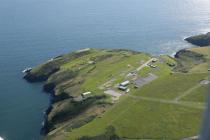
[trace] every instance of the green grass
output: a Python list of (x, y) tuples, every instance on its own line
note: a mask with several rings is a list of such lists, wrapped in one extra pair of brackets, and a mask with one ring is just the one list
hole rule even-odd
[(102, 118), (97, 118), (92, 122), (78, 129), (76, 129), (69, 133), (65, 140), (72, 140), (84, 135), (92, 136), (102, 134), (107, 126), (111, 125), (115, 127), (117, 133), (120, 137), (146, 139), (168, 139), (166, 140), (178, 139), (195, 135), (198, 133), (201, 115), (203, 110), (194, 109), (190, 109), (185, 107), (181, 107), (176, 105), (165, 104), (145, 101), (141, 100), (136, 100), (128, 97), (123, 100), (113, 108), (104, 114)]
[[(121, 115), (121, 113), (117, 120), (113, 122), (114, 126), (115, 126), (119, 136), (128, 138), (155, 139), (177, 139), (189, 136), (196, 134), (199, 127), (201, 114), (201, 110), (193, 109), (189, 111), (188, 108), (183, 107), (179, 107), (175, 105), (170, 105), (159, 103), (155, 103), (146, 101), (142, 101), (140, 100), (130, 106), (128, 110)], [(193, 117), (191, 116), (194, 115)]]
[(172, 68), (167, 65), (164, 63), (157, 62), (156, 65), (158, 66), (156, 70), (155, 68), (152, 73), (160, 77), (164, 77), (165, 76), (170, 75)]
[(142, 77), (145, 77), (149, 74), (147, 73), (151, 73), (153, 70), (149, 67), (144, 67), (143, 69), (138, 72), (138, 75)]
[(206, 47), (199, 48), (201, 47), (192, 48), (188, 49), (188, 50), (199, 53), (205, 55), (209, 60), (210, 58), (210, 47), (208, 46)]
[[(133, 54), (127, 51), (122, 51), (118, 52), (112, 51), (104, 51), (106, 50), (101, 51), (93, 49), (92, 49), (90, 54), (85, 55), (71, 61), (61, 66), (61, 69), (71, 69), (69, 70), (76, 69), (80, 69), (80, 71), (79, 75), (87, 80), (81, 85), (81, 89), (84, 91), (89, 91), (102, 92), (97, 88), (101, 85), (105, 83), (109, 80), (115, 79), (114, 83), (112, 84), (115, 84), (123, 80), (124, 80), (125, 75), (130, 71), (134, 70), (141, 65), (139, 62), (143, 60), (146, 61), (150, 58), (148, 55), (141, 53), (137, 54)], [(103, 60), (93, 65), (88, 64), (88, 62), (94, 58), (96, 58), (104, 55), (114, 55), (107, 58), (104, 62)], [(128, 65), (132, 65), (129, 68)]]
[(164, 99), (173, 99), (180, 95), (184, 92), (196, 85), (204, 78), (208, 75), (206, 74), (172, 74), (174, 75), (170, 75), (162, 77), (146, 85), (139, 90), (135, 91), (134, 95), (138, 95), (142, 96), (159, 98)]
[(80, 57), (76, 59), (73, 59), (73, 60), (69, 62), (64, 64), (64, 65), (61, 66), (61, 69), (75, 69), (73, 68), (77, 67), (84, 65), (87, 65), (88, 63), (91, 59), (92, 58), (103, 55), (103, 54), (107, 54), (107, 52), (95, 50), (96, 49), (92, 49), (90, 54), (85, 55)]
[[(175, 140), (196, 135), (198, 134), (199, 128), (201, 121), (203, 110), (196, 107), (197, 104), (205, 102), (207, 87), (201, 87), (194, 89), (192, 88), (199, 84), (201, 80), (205, 79), (208, 75), (206, 71), (205, 71), (207, 64), (203, 63), (196, 66), (192, 62), (193, 68), (189, 73), (182, 73), (178, 72), (176, 73), (172, 71), (174, 67), (171, 67), (167, 64), (176, 64), (176, 61), (170, 57), (165, 55), (159, 57), (159, 60), (152, 65), (157, 65), (157, 68), (145, 67), (139, 71), (139, 77), (144, 77), (151, 73), (155, 74), (158, 78), (140, 88), (135, 89), (133, 85), (129, 85), (131, 96), (127, 95), (120, 97), (117, 103), (112, 106), (103, 114), (92, 121), (78, 128), (72, 129), (68, 129), (64, 139), (67, 140), (74, 140), (82, 136), (95, 136), (105, 133), (107, 126), (113, 126), (116, 130), (117, 135), (124, 138), (137, 139), (150, 139), (171, 140)], [(90, 91), (95, 95), (102, 95), (105, 89), (101, 89), (100, 87), (111, 80), (110, 87), (113, 88), (117, 84), (127, 79), (126, 76), (129, 72), (136, 70), (141, 65), (141, 61), (145, 62), (152, 58), (150, 56), (142, 53), (135, 54), (125, 51), (101, 51), (93, 49), (90, 53), (75, 59), (61, 66), (61, 70), (68, 70), (77, 69), (79, 72), (73, 83), (77, 83), (72, 87), (71, 83), (63, 83), (59, 86), (70, 94), (80, 95), (83, 92)], [(91, 60), (106, 55), (110, 55), (110, 56), (93, 64), (87, 63)], [(193, 89), (189, 95), (183, 97), (178, 103), (174, 102), (176, 98), (190, 90)], [(104, 99), (105, 102), (111, 102), (111, 97)], [(147, 100), (140, 97), (146, 97), (152, 100)], [(83, 82), (78, 84), (78, 80)], [(189, 105), (187, 108), (185, 104)]]
[[(104, 114), (102, 117), (98, 118), (84, 126), (78, 129), (75, 129), (68, 133), (68, 135), (64, 140), (73, 140), (78, 138), (81, 136), (94, 136), (105, 133), (105, 128), (111, 125), (115, 127), (117, 134), (121, 137), (127, 138), (142, 139), (165, 139), (169, 140), (180, 139), (185, 137), (189, 137), (197, 134), (199, 130), (199, 126), (201, 122), (202, 114), (203, 110), (190, 108), (174, 104), (165, 103), (149, 101), (145, 101), (137, 98), (133, 98), (127, 96), (121, 97), (120, 101)], [(138, 96), (145, 96), (153, 98), (169, 99), (172, 100), (176, 97), (180, 95), (185, 91), (194, 86), (197, 85), (200, 80), (207, 76), (207, 74), (175, 74), (164, 76), (156, 80), (151, 83), (146, 85), (139, 90), (134, 91), (132, 94)], [(199, 92), (205, 92), (203, 91), (196, 91)], [(163, 88), (164, 85), (168, 85), (166, 86)]]
[(161, 55), (159, 58), (166, 64), (175, 64), (176, 66), (176, 63), (175, 59), (167, 55)]
[[(112, 79), (116, 79), (113, 85), (123, 80), (128, 72), (133, 70), (137, 68), (137, 67), (141, 65), (139, 64), (140, 60), (148, 60), (149, 58), (150, 57), (144, 54), (137, 54), (139, 55), (134, 55), (127, 57), (123, 57), (115, 56), (108, 60), (100, 63), (96, 64), (96, 70), (95, 70), (90, 74), (88, 75), (86, 79), (87, 79), (83, 85), (82, 88), (88, 90), (95, 90), (101, 85)], [(132, 66), (128, 68), (128, 64)]]
[(197, 65), (190, 70), (189, 72), (193, 73), (200, 72), (200, 73), (204, 72), (204, 73), (208, 71), (209, 66), (207, 62), (206, 63), (202, 63), (198, 65)]
[(193, 91), (187, 96), (186, 96), (181, 100), (186, 101), (201, 102), (205, 103), (207, 99), (208, 90), (208, 86), (202, 86), (198, 88)]

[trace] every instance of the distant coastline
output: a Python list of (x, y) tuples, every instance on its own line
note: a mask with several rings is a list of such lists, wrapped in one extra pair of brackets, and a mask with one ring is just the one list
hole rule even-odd
[(209, 32), (205, 34), (202, 34), (198, 35), (185, 38), (185, 40), (194, 45), (202, 47), (205, 46), (209, 46), (210, 44), (210, 32)]

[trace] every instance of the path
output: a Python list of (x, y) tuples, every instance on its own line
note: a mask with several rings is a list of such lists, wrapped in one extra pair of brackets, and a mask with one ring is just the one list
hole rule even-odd
[(152, 58), (146, 62), (139, 67), (138, 66), (137, 71), (139, 71), (145, 67), (155, 59), (156, 58)]
[(195, 86), (186, 91), (182, 94), (174, 99), (174, 101), (178, 102), (178, 101), (184, 97), (185, 97), (190, 94), (191, 94), (192, 91), (202, 86), (201, 85), (200, 83)]
[[(205, 109), (205, 106), (202, 104), (201, 104), (194, 102), (178, 102), (174, 100), (161, 99), (157, 98), (145, 97), (141, 96), (137, 96), (129, 94), (126, 94), (126, 96), (130, 97), (136, 100), (131, 104), (131, 106), (136, 104), (139, 100), (143, 100), (147, 101), (156, 102), (167, 104), (172, 104), (181, 106), (186, 107), (197, 109)], [(130, 106), (126, 106), (128, 107), (126, 108), (121, 112), (117, 114), (116, 115), (113, 119), (108, 122), (107, 125), (110, 125), (121, 116), (126, 113), (127, 113), (127, 112), (130, 108)]]
[(112, 96), (117, 99), (119, 99), (120, 96), (122, 96), (122, 94), (114, 90), (109, 89), (109, 90), (104, 91), (104, 93)]
[(182, 106), (187, 107), (199, 109), (203, 109), (205, 108), (203, 104), (198, 103), (194, 102), (178, 102), (174, 100), (161, 99), (157, 98), (146, 97), (140, 96), (136, 96), (128, 94), (127, 96), (128, 96), (134, 99), (138, 100), (142, 100), (156, 102), (168, 104), (173, 104)]

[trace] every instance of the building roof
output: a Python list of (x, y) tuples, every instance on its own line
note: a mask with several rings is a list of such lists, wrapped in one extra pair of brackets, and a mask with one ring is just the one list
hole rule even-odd
[(128, 87), (122, 86), (118, 86), (119, 89), (126, 90), (127, 88)]
[(125, 86), (129, 84), (131, 82), (127, 80), (128, 81), (125, 81), (119, 84), (122, 86)]
[(82, 95), (87, 95), (92, 93), (90, 92), (84, 92), (86, 93), (82, 93)]

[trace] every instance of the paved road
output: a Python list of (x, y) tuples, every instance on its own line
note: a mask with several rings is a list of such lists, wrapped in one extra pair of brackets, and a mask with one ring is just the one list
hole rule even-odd
[(145, 67), (155, 59), (156, 58), (151, 58), (151, 59), (144, 63), (144, 64), (137, 68), (137, 71), (139, 71)]

